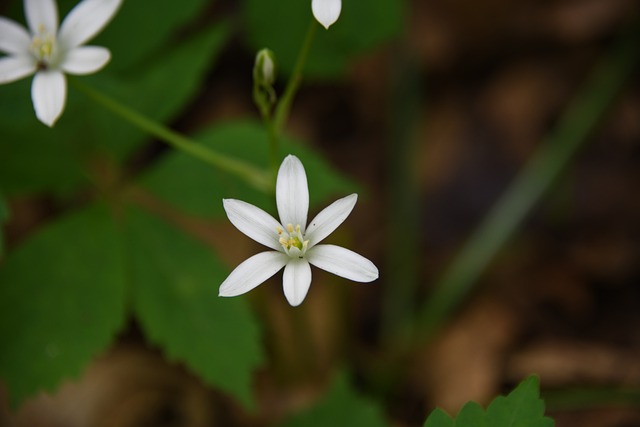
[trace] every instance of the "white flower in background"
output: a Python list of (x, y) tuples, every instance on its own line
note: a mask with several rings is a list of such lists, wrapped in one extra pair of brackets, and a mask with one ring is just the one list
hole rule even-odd
[(283, 160), (278, 173), (276, 187), (276, 201), (280, 222), (261, 209), (240, 200), (223, 199), (224, 209), (233, 225), (249, 237), (274, 250), (259, 253), (249, 258), (238, 266), (220, 286), (219, 295), (226, 297), (236, 296), (248, 292), (268, 279), (284, 267), (283, 282), (284, 293), (291, 306), (297, 306), (304, 300), (311, 283), (311, 271), (310, 264), (327, 271), (348, 279), (359, 282), (370, 282), (378, 278), (378, 269), (371, 261), (352, 251), (338, 246), (326, 244), (318, 244), (341, 224), (351, 212), (357, 200), (357, 193), (338, 200), (323, 210), (307, 225), (307, 216), (309, 205), (309, 197), (306, 174), (303, 165), (297, 157), (290, 155)]
[(76, 5), (69, 13), (59, 27), (58, 11), (55, 0), (24, 0), (24, 9), (29, 31), (10, 19), (0, 16), (0, 51), (8, 55), (0, 59), (0, 84), (12, 82), (35, 73), (31, 89), (31, 95), (37, 118), (46, 125), (52, 126), (62, 113), (66, 100), (67, 85), (64, 73), (82, 75), (95, 72), (104, 67), (110, 59), (110, 51), (104, 47), (81, 46), (96, 35), (112, 18), (123, 0), (85, 0)]
[(336, 22), (340, 14), (341, 10), (341, 0), (312, 0), (312, 11), (315, 19), (327, 29), (334, 23)]

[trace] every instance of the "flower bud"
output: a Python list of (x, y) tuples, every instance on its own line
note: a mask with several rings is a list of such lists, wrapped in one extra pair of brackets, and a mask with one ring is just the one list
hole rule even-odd
[(254, 77), (254, 82), (259, 85), (265, 87), (271, 87), (275, 81), (275, 60), (273, 52), (271, 50), (264, 48), (259, 51), (256, 56), (253, 73)]

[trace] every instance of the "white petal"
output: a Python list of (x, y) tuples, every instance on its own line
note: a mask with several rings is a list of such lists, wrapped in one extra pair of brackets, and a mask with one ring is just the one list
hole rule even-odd
[(340, 14), (341, 10), (341, 0), (312, 0), (312, 10), (313, 14), (317, 21), (321, 24), (328, 30), (329, 26), (336, 22)]
[(107, 64), (111, 57), (110, 52), (108, 49), (102, 47), (90, 46), (82, 46), (73, 49), (66, 54), (61, 65), (62, 70), (68, 73), (77, 75), (88, 74), (98, 71)]
[(234, 226), (240, 231), (257, 242), (271, 248), (282, 252), (283, 249), (279, 242), (279, 236), (277, 231), (281, 226), (273, 217), (258, 207), (242, 201), (233, 199), (223, 199), (223, 205), (229, 219)]
[(36, 72), (32, 85), (32, 99), (37, 118), (42, 122), (51, 128), (63, 111), (66, 100), (66, 80), (63, 73), (56, 71)]
[(291, 223), (294, 227), (300, 225), (302, 233), (306, 228), (306, 223), (309, 204), (309, 195), (306, 174), (303, 166), (299, 159), (293, 155), (289, 155), (283, 160), (278, 173), (276, 185), (276, 203), (281, 222), (285, 226)]
[(286, 265), (283, 276), (283, 288), (285, 296), (291, 306), (297, 306), (301, 304), (308, 292), (311, 282), (311, 269), (309, 263), (304, 259), (291, 259)]
[(245, 293), (253, 289), (268, 279), (280, 270), (287, 262), (290, 258), (286, 255), (279, 252), (270, 251), (257, 254), (249, 258), (236, 267), (222, 284), (219, 289), (219, 296), (228, 297), (240, 295)]
[(357, 200), (357, 194), (353, 194), (338, 200), (333, 203), (320, 212), (310, 223), (305, 234), (305, 239), (309, 240), (309, 247), (314, 246), (334, 231), (348, 216), (351, 212)]
[(36, 71), (36, 65), (33, 58), (25, 56), (9, 56), (0, 58), (0, 84), (9, 83), (17, 80), (32, 74)]
[(350, 250), (338, 246), (322, 244), (313, 247), (306, 252), (306, 259), (313, 265), (324, 270), (345, 278), (358, 282), (370, 282), (378, 278), (378, 269), (370, 260)]
[(90, 39), (103, 29), (106, 24), (112, 19), (122, 2), (122, 0), (84, 0), (74, 7), (65, 18), (60, 27), (58, 39), (61, 44), (67, 49), (79, 46)]
[(36, 34), (45, 32), (55, 36), (58, 26), (58, 10), (55, 0), (25, 0), (24, 3), (25, 13), (27, 22), (32, 34)]
[(21, 54), (25, 55), (28, 53), (31, 40), (30, 34), (19, 24), (9, 19), (0, 16), (0, 51), (11, 54)]

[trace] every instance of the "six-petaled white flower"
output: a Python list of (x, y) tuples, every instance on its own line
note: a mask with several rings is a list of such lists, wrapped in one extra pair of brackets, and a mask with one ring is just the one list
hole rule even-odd
[(338, 200), (323, 210), (307, 225), (309, 198), (306, 174), (303, 165), (297, 157), (290, 155), (283, 160), (278, 173), (276, 187), (276, 201), (280, 222), (261, 209), (239, 200), (223, 199), (224, 208), (232, 224), (249, 237), (274, 250), (259, 253), (247, 259), (237, 267), (220, 286), (219, 295), (227, 297), (235, 296), (248, 292), (268, 279), (284, 267), (283, 282), (284, 293), (291, 306), (297, 306), (304, 300), (311, 283), (311, 271), (310, 264), (332, 273), (357, 282), (370, 282), (378, 278), (378, 269), (371, 261), (352, 251), (338, 246), (319, 243), (339, 226), (351, 212), (357, 200), (357, 193)]
[(321, 24), (328, 30), (329, 26), (336, 22), (341, 12), (341, 0), (312, 0), (312, 10), (313, 14), (317, 21)]
[(0, 16), (0, 51), (8, 55), (0, 59), (0, 84), (12, 82), (35, 73), (31, 89), (32, 99), (37, 118), (48, 126), (52, 126), (62, 113), (66, 100), (67, 85), (64, 73), (81, 75), (95, 72), (104, 67), (111, 57), (108, 48), (82, 45), (96, 35), (111, 20), (123, 0), (84, 0), (73, 8), (58, 28), (58, 11), (55, 0), (24, 0), (24, 8), (29, 31), (10, 19)]

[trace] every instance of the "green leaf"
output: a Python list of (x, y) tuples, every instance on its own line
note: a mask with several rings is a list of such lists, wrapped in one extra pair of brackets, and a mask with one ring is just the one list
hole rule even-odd
[(436, 408), (430, 415), (426, 421), (423, 427), (455, 427), (455, 421), (445, 412), (441, 408)]
[[(319, 26), (308, 60), (305, 75), (312, 77), (334, 77), (342, 74), (349, 62), (357, 56), (373, 49), (381, 43), (389, 40), (398, 34), (402, 27), (403, 13), (403, 2), (395, 0), (371, 0), (367, 1), (343, 1), (341, 15), (337, 22), (327, 30)], [(248, 25), (248, 40), (253, 49), (257, 50), (266, 47), (274, 51), (280, 70), (289, 75), (292, 71), (308, 26), (312, 19), (311, 2), (296, 0), (246, 0), (244, 11)]]
[[(107, 74), (97, 75), (89, 79), (93, 86), (101, 90), (118, 101), (154, 120), (161, 122), (169, 122), (175, 118), (198, 92), (205, 74), (227, 40), (230, 34), (229, 27), (225, 25), (216, 25), (206, 29), (179, 44), (166, 49), (162, 54), (147, 63), (145, 68), (137, 72), (111, 77)], [(112, 113), (99, 106), (91, 105), (96, 125), (93, 130), (93, 142), (101, 147), (106, 148), (118, 158), (124, 158), (145, 139), (145, 133)], [(82, 116), (81, 111), (74, 111), (76, 116)]]
[(283, 423), (280, 427), (317, 427), (338, 426), (361, 427), (380, 427), (390, 425), (385, 420), (381, 409), (375, 403), (360, 396), (352, 389), (345, 375), (341, 374), (335, 379), (331, 388), (319, 403), (302, 413), (295, 415)]
[(456, 427), (493, 427), (488, 425), (483, 408), (475, 402), (467, 402), (460, 411), (456, 419)]
[(251, 384), (252, 372), (263, 360), (259, 332), (254, 319), (243, 299), (225, 299), (217, 297), (218, 288), (228, 273), (228, 269), (219, 262), (209, 248), (162, 221), (141, 211), (131, 209), (127, 218), (128, 246), (135, 312), (150, 340), (162, 346), (168, 357), (183, 362), (209, 384), (233, 395), (247, 405), (251, 406)]
[(66, 216), (46, 226), (9, 254), (0, 270), (0, 340), (2, 347), (0, 354), (0, 377), (7, 386), (12, 403), (16, 404), (24, 398), (41, 390), (53, 390), (62, 380), (77, 376), (90, 360), (109, 344), (117, 330), (122, 326), (124, 317), (124, 275), (119, 236), (107, 210), (101, 206), (94, 206), (71, 215)]
[[(275, 197), (257, 191), (239, 179), (216, 170), (200, 160), (180, 152), (173, 152), (164, 158), (142, 178), (143, 184), (159, 197), (174, 204), (190, 214), (206, 217), (223, 217), (222, 198), (234, 198), (244, 200), (261, 207), (269, 212), (275, 212)], [(264, 169), (268, 168), (268, 135), (261, 123), (253, 121), (239, 121), (216, 125), (200, 133), (196, 138), (201, 143), (218, 151), (246, 161)], [(284, 158), (289, 153), (297, 155), (303, 163), (307, 173), (310, 192), (310, 203), (312, 207), (324, 203), (330, 198), (342, 197), (359, 189), (354, 183), (331, 169), (330, 165), (317, 153), (290, 138), (285, 138), (281, 146), (280, 157)]]
[(550, 418), (544, 417), (545, 406), (543, 400), (539, 398), (539, 379), (535, 376), (531, 376), (518, 385), (507, 397), (498, 397), (491, 403), (487, 410), (487, 421), (490, 426), (521, 427), (542, 427), (553, 426), (554, 422)]
[(455, 421), (440, 409), (434, 410), (425, 422), (424, 427), (554, 427), (554, 421), (550, 418), (544, 416), (544, 403), (539, 397), (539, 379), (535, 376), (531, 376), (518, 385), (507, 397), (501, 396), (493, 400), (485, 412), (480, 405), (474, 402), (467, 403), (461, 410)]
[(7, 195), (18, 193), (31, 193), (46, 188), (54, 188), (59, 191), (64, 191), (76, 185), (84, 179), (81, 171), (80, 156), (74, 142), (78, 137), (78, 132), (74, 138), (74, 132), (69, 122), (61, 121), (52, 130), (36, 120), (30, 96), (31, 77), (8, 85), (0, 85), (0, 182)]
[[(155, 0), (151, 2), (129, 0), (125, 1), (111, 23), (91, 43), (92, 45), (107, 46), (111, 51), (113, 59), (109, 66), (114, 71), (129, 70), (135, 67), (145, 68), (145, 62), (149, 60), (151, 55), (162, 56), (166, 45), (171, 44), (176, 37), (176, 32), (203, 14), (203, 9), (209, 2), (205, 0)], [(204, 51), (204, 57), (208, 55), (208, 51)], [(76, 0), (66, 0), (69, 1), (76, 4)], [(170, 82), (175, 84), (175, 79)]]

